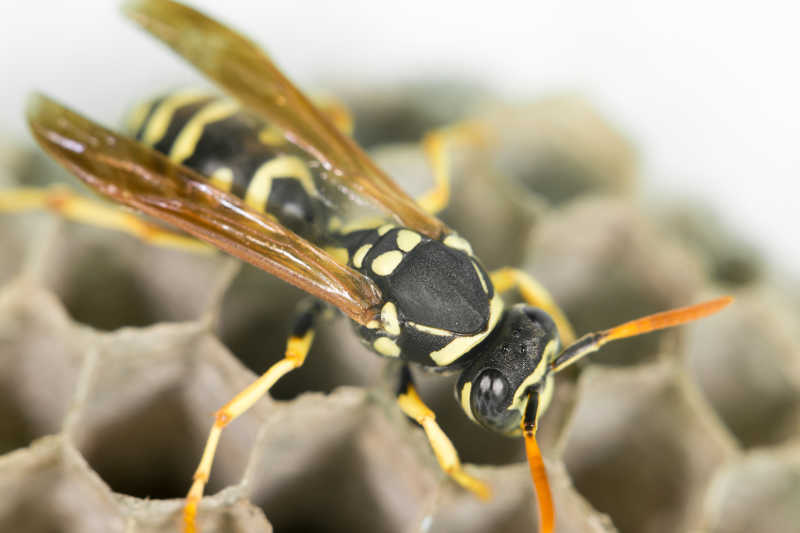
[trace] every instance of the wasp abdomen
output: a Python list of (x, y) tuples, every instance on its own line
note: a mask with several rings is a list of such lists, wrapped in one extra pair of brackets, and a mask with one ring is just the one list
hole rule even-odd
[(310, 159), (303, 151), (287, 141), (280, 130), (242, 109), (236, 102), (200, 91), (181, 91), (147, 102), (133, 112), (128, 128), (137, 139), (163, 153), (173, 161), (187, 166), (208, 177), (212, 184), (241, 198), (254, 209), (273, 215), (285, 226), (307, 239), (318, 242), (322, 236), (329, 215), (318, 194), (315, 177), (308, 163)]

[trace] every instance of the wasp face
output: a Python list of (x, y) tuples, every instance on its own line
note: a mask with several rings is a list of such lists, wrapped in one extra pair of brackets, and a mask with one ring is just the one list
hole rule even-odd
[(550, 364), (559, 351), (559, 337), (553, 320), (543, 311), (529, 306), (517, 305), (508, 310), (493, 334), (474, 349), (473, 361), (462, 373), (457, 383), (456, 392), (457, 399), (468, 416), (474, 421), (488, 429), (510, 436), (519, 435), (521, 419), (531, 393), (538, 393), (538, 413), (544, 412), (549, 402), (552, 386)]

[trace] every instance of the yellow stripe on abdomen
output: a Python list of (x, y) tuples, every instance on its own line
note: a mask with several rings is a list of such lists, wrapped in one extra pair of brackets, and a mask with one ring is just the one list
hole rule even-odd
[(159, 142), (165, 135), (170, 124), (172, 122), (175, 111), (181, 107), (201, 101), (210, 97), (210, 93), (206, 91), (196, 90), (183, 90), (175, 93), (166, 98), (158, 106), (148, 121), (142, 136), (142, 142), (149, 146), (153, 146)]
[(316, 189), (309, 168), (298, 156), (280, 156), (262, 164), (255, 172), (246, 192), (244, 200), (246, 204), (260, 211), (265, 211), (271, 188), (273, 179), (283, 177), (291, 177), (297, 179), (309, 195), (316, 195)]
[(173, 162), (180, 163), (189, 158), (194, 152), (197, 144), (201, 137), (206, 126), (214, 122), (220, 121), (230, 117), (239, 111), (239, 106), (236, 102), (229, 100), (213, 101), (205, 106), (189, 120), (181, 130), (172, 146), (170, 150), (169, 157)]
[(233, 185), (234, 174), (231, 168), (227, 167), (220, 167), (209, 176), (209, 183), (216, 188), (226, 192), (230, 192)]

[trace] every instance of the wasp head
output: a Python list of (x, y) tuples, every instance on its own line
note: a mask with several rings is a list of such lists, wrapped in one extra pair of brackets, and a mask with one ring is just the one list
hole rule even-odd
[(516, 436), (521, 434), (521, 420), (530, 398), (537, 402), (537, 413), (544, 412), (552, 395), (552, 385), (551, 362), (559, 354), (560, 342), (555, 323), (543, 310), (523, 305), (517, 305), (507, 310), (492, 335), (475, 348), (471, 363), (463, 371), (456, 385), (457, 400), (471, 419), (486, 428), (510, 436)]

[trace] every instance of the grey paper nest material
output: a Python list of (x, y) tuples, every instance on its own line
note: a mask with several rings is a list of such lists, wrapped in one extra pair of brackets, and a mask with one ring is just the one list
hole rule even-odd
[[(127, 237), (65, 223), (47, 214), (0, 215), (0, 472), (0, 531), (146, 532), (176, 531), (181, 504), (215, 411), (255, 376), (249, 368), (260, 372), (281, 355), (290, 313), (302, 293), (220, 255), (188, 255), (149, 247)], [(797, 309), (749, 277), (734, 308), (690, 327), (621, 343), (559, 379), (554, 402), (539, 431), (556, 500), (557, 532), (673, 532), (796, 531), (799, 519), (800, 354)], [(274, 393), (225, 430), (199, 520), (204, 531), (244, 531), (535, 532), (537, 512), (520, 442), (489, 435), (467, 421), (452, 398), (452, 379), (420, 375), (421, 388), (473, 473), (491, 483), (496, 498), (484, 504), (457, 488), (441, 473), (423, 435), (395, 408), (382, 360), (364, 351), (341, 319), (322, 329), (306, 366), (280, 383)], [(647, 217), (629, 198), (635, 166), (630, 146), (583, 102), (563, 97), (519, 109), (510, 122), (507, 110), (482, 119), (522, 142), (467, 151), (455, 159), (460, 167), (447, 220), (468, 237), (491, 269), (507, 263), (522, 265), (550, 288), (580, 331), (602, 328), (644, 313), (696, 301), (715, 292), (706, 263), (685, 243)], [(378, 158), (399, 178), (425, 176), (417, 146), (396, 145), (378, 150)], [(24, 180), (25, 165), (4, 165), (3, 184)], [(553, 175), (561, 175), (563, 188), (554, 191)]]

